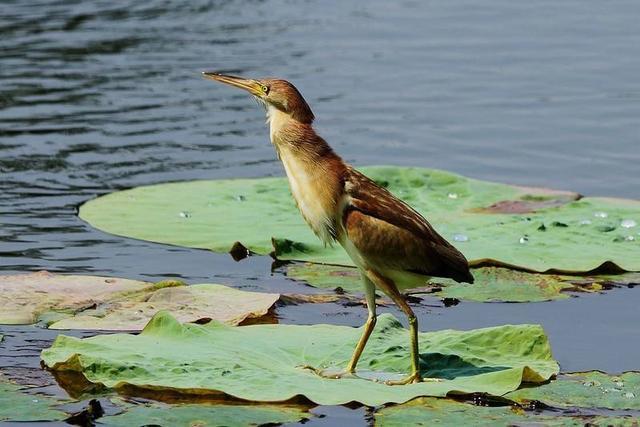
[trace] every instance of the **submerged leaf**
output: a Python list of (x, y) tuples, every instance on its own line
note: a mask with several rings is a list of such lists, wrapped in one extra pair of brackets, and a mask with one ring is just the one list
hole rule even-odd
[[(640, 239), (628, 239), (634, 228), (622, 228), (620, 233), (603, 232), (603, 227), (631, 220), (640, 221), (640, 201), (590, 197), (580, 198), (574, 193), (518, 187), (476, 180), (441, 171), (417, 168), (385, 167), (370, 167), (361, 169), (424, 214), (440, 233), (459, 248), (474, 265), (517, 266), (538, 272), (553, 271), (590, 272), (611, 260), (611, 266), (630, 271), (640, 271)], [(341, 247), (323, 246), (305, 224), (292, 201), (285, 178), (262, 178), (174, 183), (140, 187), (103, 196), (85, 203), (80, 210), (80, 216), (94, 226), (107, 232), (151, 241), (226, 252), (239, 240), (250, 251), (268, 255), (275, 247), (275, 255), (281, 259), (352, 265), (351, 261)], [(192, 213), (187, 222), (177, 214), (186, 210)], [(548, 224), (544, 231), (537, 230), (541, 224)], [(595, 215), (606, 211), (606, 217)], [(239, 194), (245, 195), (242, 201), (237, 198)], [(552, 222), (566, 226), (551, 226)]]
[[(451, 279), (433, 278), (429, 286), (425, 281), (425, 287), (412, 290), (410, 294), (426, 293), (443, 298), (453, 298), (470, 301), (489, 302), (536, 302), (567, 298), (570, 292), (593, 292), (607, 288), (640, 282), (640, 276), (637, 272), (618, 275), (577, 277), (564, 275), (531, 273), (496, 267), (480, 267), (471, 270), (475, 280), (474, 284), (458, 283)], [(362, 293), (363, 289), (357, 268), (307, 263), (292, 263), (285, 268), (287, 276), (296, 280), (301, 280), (315, 287), (326, 289), (334, 289), (338, 288), (351, 293)]]
[[(205, 325), (181, 324), (164, 311), (155, 316), (140, 335), (119, 334), (98, 336), (85, 339), (59, 336), (51, 348), (43, 351), (42, 358), (46, 366), (56, 371), (78, 371), (89, 381), (119, 390), (131, 388), (160, 392), (170, 390), (175, 393), (202, 395), (222, 392), (241, 399), (268, 402), (283, 402), (302, 394), (315, 403), (331, 405), (354, 401), (373, 406), (388, 402), (404, 402), (418, 396), (444, 396), (451, 391), (462, 392), (481, 391), (499, 395), (517, 389), (522, 382), (541, 383), (558, 373), (558, 365), (552, 358), (548, 341), (541, 327), (535, 325), (503, 326), (462, 332), (449, 330), (421, 334), (421, 361), (424, 375), (447, 379), (441, 382), (431, 382), (399, 386), (391, 386), (361, 378), (327, 379), (301, 367), (308, 364), (319, 368), (346, 366), (362, 329), (331, 325), (262, 325), (231, 327), (215, 322)], [(408, 333), (392, 315), (383, 314), (365, 350), (359, 366), (363, 371), (374, 370), (379, 376), (400, 375), (409, 371)]]
[(67, 417), (65, 413), (55, 409), (53, 407), (61, 402), (54, 398), (40, 394), (31, 394), (27, 393), (27, 388), (9, 382), (0, 375), (0, 421), (13, 421), (17, 422), (40, 421), (52, 421), (61, 420)]
[(278, 425), (282, 423), (291, 423), (309, 418), (310, 414), (299, 407), (287, 405), (240, 405), (218, 404), (214, 405), (200, 404), (185, 404), (167, 405), (159, 403), (136, 404), (119, 405), (126, 411), (118, 415), (106, 417), (100, 420), (103, 424), (115, 427), (146, 426), (237, 426)]
[(355, 293), (363, 293), (363, 286), (358, 269), (354, 267), (347, 267), (309, 263), (293, 263), (286, 266), (286, 275), (290, 278), (303, 281), (315, 287), (325, 289), (334, 289), (339, 288), (346, 292)]

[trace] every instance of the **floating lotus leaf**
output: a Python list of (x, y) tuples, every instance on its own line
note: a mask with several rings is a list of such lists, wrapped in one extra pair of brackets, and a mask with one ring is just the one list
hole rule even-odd
[(344, 291), (351, 293), (363, 293), (363, 286), (358, 269), (354, 267), (350, 267), (320, 264), (310, 263), (293, 263), (286, 266), (286, 274), (289, 278), (305, 282), (315, 287), (323, 289), (335, 289), (340, 288)]
[(61, 320), (50, 325), (49, 329), (88, 329), (111, 330), (141, 330), (159, 310), (167, 310), (181, 322), (192, 322), (209, 319), (214, 319), (232, 325), (236, 325), (247, 319), (264, 316), (278, 299), (280, 294), (248, 292), (214, 284), (199, 284), (189, 286), (165, 287), (142, 294), (143, 298), (125, 296), (103, 307), (86, 311), (78, 315)]
[(6, 380), (0, 374), (0, 421), (13, 421), (17, 422), (42, 421), (54, 421), (64, 419), (66, 414), (53, 408), (56, 404), (60, 404), (59, 400), (40, 394), (28, 394), (26, 388), (12, 383)]
[(560, 414), (539, 413), (514, 409), (508, 406), (504, 407), (489, 407), (477, 406), (445, 399), (427, 398), (420, 398), (405, 404), (387, 407), (375, 412), (375, 425), (381, 427), (399, 427), (425, 425), (478, 426), (507, 426), (533, 425), (556, 426), (583, 426), (587, 425), (600, 426), (637, 426), (640, 421), (640, 417), (634, 416), (616, 416), (580, 415), (576, 413)]
[(141, 330), (159, 310), (168, 310), (181, 321), (186, 322), (213, 319), (236, 326), (244, 320), (264, 316), (278, 299), (279, 294), (248, 292), (214, 284), (203, 284), (188, 286), (179, 281), (165, 281), (153, 283), (106, 277), (62, 275), (41, 272), (21, 275), (0, 276), (0, 324), (25, 324), (39, 321), (48, 324), (50, 329)]
[[(486, 302), (502, 301), (513, 302), (533, 302), (569, 298), (568, 292), (588, 292), (599, 291), (610, 286), (626, 285), (632, 283), (640, 283), (640, 274), (632, 273), (610, 276), (595, 276), (579, 277), (562, 275), (530, 273), (497, 267), (483, 267), (471, 269), (476, 283), (472, 284), (458, 283), (450, 279), (434, 278), (431, 285), (422, 289), (413, 290), (411, 294), (427, 293), (444, 298), (456, 298), (462, 300)], [(325, 289), (334, 289), (338, 288), (351, 293), (362, 293), (363, 289), (357, 268), (308, 263), (293, 263), (286, 267), (286, 275), (293, 279), (304, 281), (313, 286)]]
[(564, 374), (557, 380), (540, 387), (521, 389), (507, 395), (508, 398), (519, 402), (526, 400), (538, 400), (555, 407), (605, 408), (615, 410), (640, 410), (640, 372), (629, 372), (618, 375), (611, 375), (600, 372), (591, 372)]
[[(574, 193), (518, 187), (476, 180), (441, 171), (417, 168), (383, 167), (370, 167), (361, 169), (382, 185), (412, 205), (429, 219), (439, 232), (459, 248), (474, 265), (496, 265), (517, 266), (539, 272), (551, 270), (578, 272), (592, 271), (608, 261), (625, 270), (640, 271), (640, 229), (632, 224), (640, 222), (640, 201), (587, 197), (581, 199)], [(278, 258), (337, 264), (351, 265), (351, 261), (341, 247), (324, 247), (304, 223), (294, 205), (285, 178), (264, 178), (185, 182), (147, 186), (109, 194), (88, 202), (81, 207), (80, 216), (95, 227), (114, 234), (158, 242), (225, 252), (238, 240), (255, 253), (267, 254), (273, 251)]]
[[(558, 373), (558, 365), (552, 358), (548, 341), (541, 327), (536, 325), (503, 326), (462, 332), (449, 330), (421, 334), (421, 354), (425, 375), (447, 379), (441, 382), (431, 382), (400, 386), (391, 386), (361, 378), (333, 380), (321, 377), (301, 366), (312, 365), (317, 367), (342, 366), (346, 364), (362, 329), (330, 325), (260, 325), (232, 327), (216, 322), (205, 325), (181, 324), (164, 311), (154, 317), (139, 335), (121, 334), (105, 335), (82, 339), (59, 335), (50, 349), (42, 351), (42, 361), (53, 371), (71, 371), (81, 373), (88, 381), (121, 391), (144, 390), (160, 393), (168, 391), (190, 395), (204, 395), (222, 392), (241, 399), (266, 402), (283, 402), (302, 395), (319, 404), (334, 405), (355, 401), (374, 406), (389, 402), (401, 403), (418, 396), (444, 396), (451, 391), (462, 392), (481, 391), (500, 395), (516, 389), (524, 382), (541, 383)], [(404, 374), (409, 371), (408, 332), (392, 315), (383, 313), (363, 355), (360, 368), (384, 376)]]
[(310, 414), (299, 407), (283, 405), (240, 405), (218, 404), (214, 405), (202, 404), (182, 404), (166, 405), (159, 403), (149, 403), (140, 405), (122, 404), (118, 405), (125, 410), (122, 414), (101, 418), (99, 423), (114, 427), (147, 426), (197, 426), (202, 427), (225, 426), (236, 426), (279, 425), (283, 423), (293, 423), (310, 417)]
[(14, 275), (0, 275), (0, 324), (29, 324), (37, 322), (40, 315), (48, 311), (64, 311), (71, 313), (85, 309), (123, 292), (137, 291), (150, 287), (152, 283), (116, 278), (92, 276), (79, 276), (54, 274), (43, 271), (35, 273)]

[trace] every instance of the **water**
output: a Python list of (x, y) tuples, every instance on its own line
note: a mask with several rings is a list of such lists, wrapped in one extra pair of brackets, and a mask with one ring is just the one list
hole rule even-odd
[[(442, 2), (236, 1), (33, 1), (3, 0), (0, 19), (0, 273), (40, 270), (111, 275), (152, 280), (177, 276), (192, 282), (214, 281), (263, 290), (301, 287), (270, 273), (269, 260), (257, 257), (237, 264), (225, 255), (157, 245), (111, 236), (91, 229), (76, 217), (76, 206), (90, 198), (123, 188), (168, 181), (246, 176), (252, 177), (282, 175), (282, 170), (268, 141), (262, 111), (244, 94), (200, 78), (200, 70), (218, 70), (249, 76), (279, 76), (296, 83), (318, 116), (317, 129), (347, 160), (357, 165), (388, 164), (436, 167), (488, 180), (575, 190), (584, 194), (640, 198), (640, 26), (640, 3), (632, 0), (604, 3), (591, 0), (511, 2), (506, 0)], [(512, 310), (500, 309), (500, 322), (527, 321)], [(458, 313), (479, 314), (463, 305), (452, 309)], [(605, 330), (594, 331), (594, 343), (607, 337)], [(456, 320), (437, 325), (456, 328)], [(534, 319), (552, 325), (550, 318)]]

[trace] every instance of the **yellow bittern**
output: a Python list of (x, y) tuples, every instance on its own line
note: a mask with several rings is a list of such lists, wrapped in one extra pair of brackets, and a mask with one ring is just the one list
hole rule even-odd
[(375, 288), (379, 289), (392, 299), (408, 317), (410, 329), (412, 373), (402, 381), (389, 381), (388, 384), (404, 384), (430, 380), (421, 376), (418, 349), (418, 326), (416, 316), (399, 290), (423, 285), (433, 276), (451, 278), (460, 282), (474, 283), (465, 256), (439, 235), (423, 216), (385, 189), (343, 161), (315, 131), (312, 125), (314, 115), (304, 98), (291, 83), (280, 79), (248, 79), (211, 72), (203, 72), (204, 77), (249, 91), (265, 108), (270, 131), (270, 138), (284, 166), (293, 197), (302, 215), (315, 234), (326, 244), (339, 242), (359, 269), (364, 286), (368, 312), (364, 330), (346, 370), (339, 374), (328, 374), (324, 371), (314, 369), (319, 375), (336, 378), (355, 374), (357, 363), (376, 323)]

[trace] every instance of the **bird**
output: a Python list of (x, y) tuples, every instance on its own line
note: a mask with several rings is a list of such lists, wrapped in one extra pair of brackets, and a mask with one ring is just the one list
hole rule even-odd
[(362, 334), (345, 370), (337, 373), (311, 367), (318, 375), (328, 378), (356, 377), (356, 367), (368, 340), (376, 324), (376, 289), (387, 295), (409, 319), (411, 371), (404, 379), (386, 381), (389, 386), (441, 380), (422, 376), (418, 346), (418, 320), (401, 291), (423, 285), (433, 277), (450, 278), (458, 282), (474, 283), (466, 257), (437, 232), (421, 214), (387, 190), (344, 161), (314, 129), (313, 124), (315, 117), (309, 105), (295, 86), (286, 80), (275, 78), (252, 79), (214, 72), (203, 72), (204, 77), (248, 92), (265, 107), (270, 139), (286, 173), (292, 195), (303, 218), (320, 240), (327, 245), (337, 243), (341, 245), (359, 270), (368, 311)]

